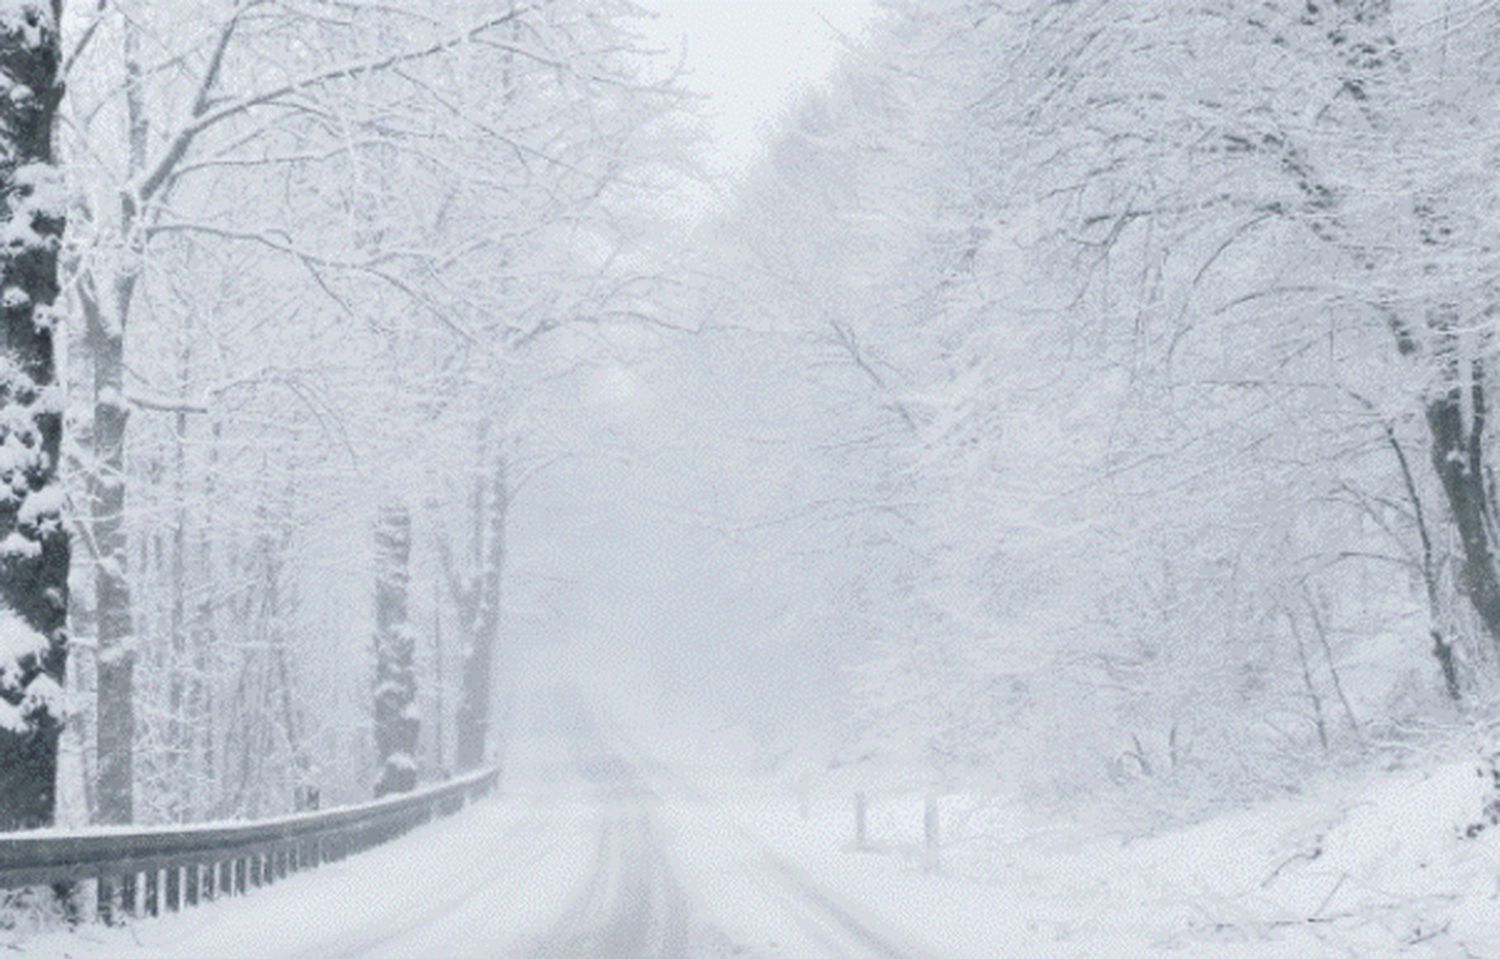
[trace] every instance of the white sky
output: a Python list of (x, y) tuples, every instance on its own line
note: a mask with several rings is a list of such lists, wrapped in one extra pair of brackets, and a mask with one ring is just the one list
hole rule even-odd
[(656, 39), (675, 51), (686, 50), (687, 86), (712, 98), (707, 111), (712, 122), (708, 161), (731, 172), (741, 172), (758, 151), (764, 124), (773, 120), (801, 89), (827, 76), (837, 62), (841, 49), (840, 33), (858, 37), (874, 14), (874, 0), (640, 0), (643, 6), (659, 12)]

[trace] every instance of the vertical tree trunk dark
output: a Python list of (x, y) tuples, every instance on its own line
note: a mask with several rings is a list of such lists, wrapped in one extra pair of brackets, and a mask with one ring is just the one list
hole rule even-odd
[[(1428, 527), (1427, 513), (1407, 456), (1392, 424), (1388, 422), (1382, 425), (1387, 442), (1395, 456), (1411, 508), (1421, 547), (1420, 571), (1428, 603), (1429, 623), (1429, 635), (1433, 642), (1432, 652), (1440, 667), (1446, 692), (1454, 702), (1462, 700), (1462, 686), (1452, 642), (1445, 633), (1444, 604), (1435, 561), (1433, 539)], [(1367, 409), (1374, 411), (1373, 405), (1366, 403)]]
[(66, 620), (69, 543), (61, 518), (62, 496), (58, 475), (62, 414), (54, 351), (59, 250), (64, 224), (64, 192), (53, 154), (53, 130), (60, 98), (60, 0), (24, 6), (12, 5), (0, 19), (0, 73), (10, 94), (0, 98), (0, 218), (7, 241), (0, 249), (0, 313), (5, 327), (0, 385), (0, 447), (8, 451), (0, 471), (0, 613), (0, 831), (49, 825), (54, 818), (61, 693), (67, 654)]
[(1456, 358), (1444, 362), (1445, 390), (1428, 401), (1425, 412), (1431, 439), (1431, 461), (1442, 487), (1463, 549), (1464, 593), (1490, 639), (1500, 645), (1500, 576), (1497, 572), (1491, 539), (1491, 509), (1484, 481), (1484, 456), (1483, 439), (1487, 413), (1483, 362), (1478, 360), (1469, 361), (1468, 410), (1464, 409), (1465, 386), (1460, 380)]
[(410, 534), (410, 513), (404, 506), (393, 505), (382, 508), (376, 520), (375, 681), (375, 737), (381, 768), (375, 788), (376, 797), (413, 790), (416, 784), (416, 761), (419, 727), (416, 691), (415, 644), (408, 618)]

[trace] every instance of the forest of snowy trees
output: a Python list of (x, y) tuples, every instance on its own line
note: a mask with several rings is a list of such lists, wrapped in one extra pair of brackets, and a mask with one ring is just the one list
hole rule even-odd
[[(56, 326), (66, 423), (58, 459), (55, 388), (37, 400), (11, 386), (7, 402), (38, 410), (38, 420), (6, 419), (7, 477), (33, 492), (7, 504), (6, 528), (31, 542), (5, 547), (7, 605), (51, 642), (45, 651), (25, 647), (30, 630), (6, 631), (4, 820), (22, 826), (50, 819), (49, 798), (19, 796), (60, 751), (58, 814), (62, 822), (165, 822), (262, 815), (290, 809), (299, 786), (319, 787), (325, 805), (485, 763), (496, 751), (496, 677), (508, 498), (517, 479), (554, 452), (528, 419), (528, 383), (566, 375), (582, 354), (579, 332), (631, 321), (660, 278), (627, 261), (647, 245), (634, 222), (672, 167), (683, 97), (637, 48), (636, 9), (623, 2), (349, 4), (341, 2), (98, 0), (64, 5), (10, 0), (0, 6), (5, 49), (52, 45), (57, 87), (55, 153), (64, 187), (47, 192), (46, 221), (24, 201), (48, 156), (46, 118), (0, 118), (17, 142), (6, 167), (11, 223), (33, 218), (62, 289), (53, 312), (46, 273), (13, 251), (5, 281), (10, 361), (30, 371), (30, 314), (12, 303), (36, 301), (39, 337)], [(58, 565), (59, 513), (73, 544), (65, 633), (58, 608), (35, 620), (28, 609)], [(5, 51), (0, 61), (13, 91), (43, 75)], [(53, 497), (46, 472), (61, 467), (64, 495)], [(63, 680), (64, 694), (48, 693), (36, 675)], [(378, 637), (369, 613), (379, 580)], [(40, 447), (40, 465), (18, 453)]]
[(644, 469), (691, 460), (679, 513), (734, 544), (724, 577), (760, 601), (768, 634), (735, 650), (716, 648), (713, 614), (700, 635), (658, 638), (668, 670), (688, 659), (785, 669), (784, 678), (726, 669), (693, 684), (817, 742), (820, 763), (1059, 800), (1130, 794), (1182, 815), (1295, 790), (1312, 774), (1487, 729), (1500, 691), (1500, 570), (1493, 385), (1500, 381), (1500, 19), (1489, 0), (883, 0), (866, 36), (848, 39), (840, 67), (781, 117), (761, 154), (734, 183), (702, 176), (696, 113), (672, 50), (648, 40), (649, 4), (604, 0), (345, 3), (341, 0), (0, 0), (5, 250), (0, 529), (0, 821), (7, 825), (188, 822), (286, 813), (309, 787), (332, 804), (410, 788), (500, 756), (516, 669), (508, 625), (512, 499), (557, 464), (629, 445), (631, 430), (600, 427), (582, 398), (598, 370), (626, 369), (652, 385), (658, 419), (687, 424)]
[[(1396, 750), (1424, 750), (1456, 729), (1486, 728), (1500, 682), (1500, 588), (1495, 551), (1495, 304), (1500, 256), (1496, 122), (1500, 29), (1492, 4), (1463, 2), (1174, 0), (1147, 3), (894, 0), (831, 82), (792, 111), (714, 235), (735, 291), (713, 299), (716, 314), (784, 370), (757, 385), (765, 396), (797, 356), (800, 466), (812, 536), (846, 553), (825, 581), (822, 636), (851, 636), (850, 731), (835, 761), (895, 763), (937, 782), (1000, 785), (1064, 799), (1132, 789), (1177, 812), (1297, 790), (1312, 772)], [(787, 544), (785, 521), (765, 541), (767, 563)]]

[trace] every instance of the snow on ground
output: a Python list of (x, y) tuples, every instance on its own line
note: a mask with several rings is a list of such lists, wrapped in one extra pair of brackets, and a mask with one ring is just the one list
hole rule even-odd
[(1334, 787), (1138, 839), (1069, 825), (1043, 829), (1012, 816), (1008, 827), (979, 833), (952, 828), (977, 809), (993, 812), (993, 802), (953, 795), (943, 801), (945, 835), (942, 875), (924, 875), (917, 852), (922, 820), (921, 796), (872, 796), (869, 813), (871, 851), (853, 850), (852, 805), (848, 796), (816, 796), (804, 821), (791, 792), (738, 788), (730, 813), (806, 873), (933, 946), (940, 955), (986, 957), (1272, 957), (1380, 956), (1500, 957), (1500, 836), (1496, 827), (1464, 839), (1464, 828), (1478, 820), (1490, 790), (1490, 774), (1477, 763), (1452, 763), (1425, 770), (1375, 775), (1361, 787)]
[[(89, 928), (10, 944), (24, 956), (150, 959), (216, 956), (529, 956), (525, 942), (556, 945), (570, 915), (611, 921), (630, 905), (618, 896), (642, 881), (641, 923), (659, 924), (670, 913), (701, 935), (681, 956), (723, 942), (711, 956), (867, 955), (911, 959), (1226, 957), (1249, 959), (1411, 956), (1444, 959), (1500, 956), (1500, 827), (1465, 838), (1494, 790), (1488, 769), (1474, 762), (1382, 773), (1151, 835), (1130, 837), (1073, 821), (1035, 821), (992, 799), (953, 795), (943, 798), (944, 847), (941, 872), (930, 875), (920, 865), (921, 796), (874, 794), (870, 805), (870, 850), (852, 849), (852, 805), (842, 788), (814, 795), (803, 820), (795, 792), (780, 784), (717, 772), (685, 778), (637, 753), (610, 766), (643, 782), (608, 803), (582, 792), (569, 764), (587, 770), (562, 740), (540, 742), (529, 785), (373, 851), (229, 901), (120, 929)], [(618, 855), (602, 862), (600, 838), (615, 837)], [(621, 845), (630, 822), (641, 825), (635, 841)]]
[(534, 828), (542, 821), (524, 802), (501, 799), (480, 803), (456, 817), (426, 826), (401, 839), (358, 856), (297, 875), (248, 895), (113, 930), (89, 925), (72, 934), (58, 933), (12, 945), (22, 955), (47, 959), (109, 957), (124, 959), (205, 959), (209, 957), (301, 957), (327, 959), (342, 955), (460, 955), (458, 947), (446, 952), (401, 952), (399, 938), (409, 926), (430, 925), (434, 915), (451, 914), (452, 920), (441, 925), (463, 936), (481, 938), (487, 932), (508, 937), (545, 923), (587, 866), (587, 849), (572, 845), (568, 833)]
[[(57, 933), (5, 943), (22, 955), (39, 959), (211, 959), (217, 957), (328, 959), (344, 955), (406, 957), (481, 955), (484, 942), (508, 942), (554, 921), (571, 891), (583, 882), (592, 857), (591, 809), (542, 788), (481, 801), (453, 816), (419, 828), (397, 840), (339, 862), (326, 864), (235, 898), (114, 929), (90, 925), (71, 933)], [(442, 942), (438, 930), (452, 938)]]

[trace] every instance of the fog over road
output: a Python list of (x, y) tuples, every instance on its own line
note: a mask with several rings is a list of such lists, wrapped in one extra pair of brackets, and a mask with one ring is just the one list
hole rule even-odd
[(563, 788), (580, 791), (583, 803), (593, 808), (594, 852), (586, 880), (550, 931), (515, 954), (542, 957), (665, 957), (669, 959), (722, 956), (865, 956), (898, 959), (923, 955), (861, 917), (857, 907), (844, 903), (726, 818), (712, 801), (663, 767), (608, 742), (587, 712), (579, 711), (568, 724), (574, 781)]
[(243, 897), (140, 926), (139, 957), (284, 956), (290, 959), (477, 957), (541, 959), (713, 959), (717, 957), (871, 957), (875, 959), (922, 959), (930, 955), (773, 852), (714, 802), (660, 764), (604, 732), (594, 713), (571, 701), (532, 721), (511, 745), (511, 765), (502, 794), (379, 849), (292, 878)]
[[(438, 943), (445, 954), (573, 959), (592, 957), (691, 959), (698, 957), (869, 957), (903, 959), (925, 955), (860, 916), (860, 910), (823, 889), (726, 818), (713, 802), (653, 762), (628, 755), (605, 738), (590, 713), (565, 709), (570, 715), (553, 734), (519, 745), (517, 753), (528, 758), (530, 770), (518, 770), (514, 789), (532, 805), (533, 813), (519, 828), (500, 835), (492, 846), (496, 861), (511, 864), (480, 876), (461, 899), (397, 930), (383, 929), (378, 918), (370, 941), (352, 946), (347, 955), (427, 957)], [(553, 905), (553, 917), (542, 928), (524, 928), (504, 906), (540, 858), (555, 860), (546, 867), (571, 873), (566, 897)]]

